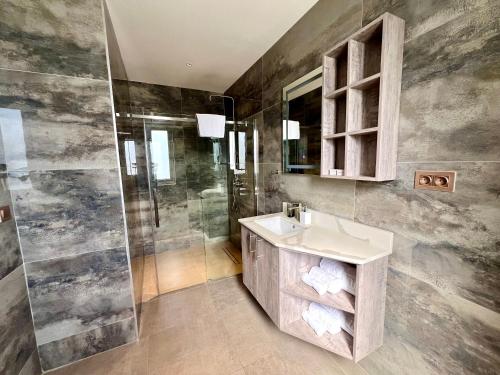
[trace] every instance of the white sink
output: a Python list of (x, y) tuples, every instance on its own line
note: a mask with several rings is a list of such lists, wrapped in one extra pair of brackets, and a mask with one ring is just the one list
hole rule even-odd
[(304, 228), (294, 220), (289, 220), (283, 217), (276, 216), (257, 220), (256, 219), (255, 223), (272, 232), (278, 235), (282, 235), (301, 230)]

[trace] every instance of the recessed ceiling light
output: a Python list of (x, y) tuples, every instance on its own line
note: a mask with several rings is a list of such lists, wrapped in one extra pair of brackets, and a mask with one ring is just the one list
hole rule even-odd
[(190, 63), (186, 63), (186, 66), (190, 68), (192, 67), (192, 64)]

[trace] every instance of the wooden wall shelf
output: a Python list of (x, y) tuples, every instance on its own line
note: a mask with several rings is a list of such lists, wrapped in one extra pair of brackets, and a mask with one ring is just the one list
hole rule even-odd
[[(389, 13), (385, 13), (344, 41), (338, 44), (325, 54), (323, 60), (322, 144), (321, 177), (332, 178), (377, 181), (393, 180), (396, 176), (397, 143), (404, 35), (404, 20)], [(330, 169), (344, 169), (344, 176), (329, 175)]]

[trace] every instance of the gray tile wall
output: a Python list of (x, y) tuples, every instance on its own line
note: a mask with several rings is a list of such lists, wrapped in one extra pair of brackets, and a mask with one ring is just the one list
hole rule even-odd
[[(33, 366), (30, 370), (26, 369), (26, 374), (34, 375), (40, 373), (39, 363), (32, 318), (29, 304), (22, 260), (15, 219), (0, 224), (0, 298), (2, 302), (0, 306), (0, 374), (15, 375), (19, 374), (24, 367), (33, 361)], [(7, 172), (0, 172), (0, 206), (12, 206), (11, 196), (7, 181)], [(4, 145), (0, 138), (0, 154), (4, 152)], [(0, 116), (0, 126), (2, 121)], [(0, 136), (2, 132), (0, 127)]]
[[(385, 339), (383, 347), (359, 363), (360, 374), (495, 374), (500, 366), (500, 309), (499, 300), (500, 186), (498, 176), (500, 172), (500, 112), (496, 103), (500, 86), (499, 7), (496, 1), (409, 1), (370, 0), (340, 1), (321, 0), (226, 92), (241, 99), (236, 113), (244, 117), (263, 112), (264, 156), (260, 179), (264, 194), (258, 197), (264, 212), (279, 212), (282, 199), (306, 202), (310, 207), (390, 230), (395, 233), (394, 253), (390, 256), (386, 310)], [(397, 178), (394, 182), (376, 183), (325, 180), (314, 176), (275, 175), (271, 172), (280, 165), (280, 113), (280, 89), (320, 65), (322, 52), (386, 11), (406, 19)], [(456, 170), (458, 174), (456, 193), (447, 193), (413, 190), (413, 176), (416, 169)], [(261, 83), (262, 91), (255, 89)]]
[[(50, 2), (0, 0), (0, 107), (2, 112), (3, 144), (9, 147), (2, 152), (20, 238), (20, 248), (23, 254), (35, 333), (42, 369), (47, 370), (135, 340), (136, 332), (129, 263), (125, 239), (122, 202), (106, 60), (106, 43), (101, 0), (91, 0), (84, 3), (57, 0)], [(20, 291), (10, 299), (20, 306), (6, 312), (8, 317), (17, 309), (28, 316), (27, 300)], [(6, 269), (15, 267), (20, 261), (12, 254), (1, 259)], [(23, 279), (22, 268), (10, 273), (17, 281)], [(20, 331), (24, 332), (28, 319), (19, 319)], [(27, 359), (32, 351), (26, 351), (18, 360)], [(6, 293), (14, 293), (15, 289), (9, 286)], [(30, 337), (27, 333), (22, 333), (23, 341)]]

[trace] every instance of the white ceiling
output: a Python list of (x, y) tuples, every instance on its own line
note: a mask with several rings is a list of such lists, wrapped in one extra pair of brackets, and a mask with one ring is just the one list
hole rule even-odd
[[(219, 92), (223, 92), (233, 83), (319, 0), (107, 0), (108, 7), (129, 80)], [(191, 63), (192, 67), (187, 67), (185, 63)]]

